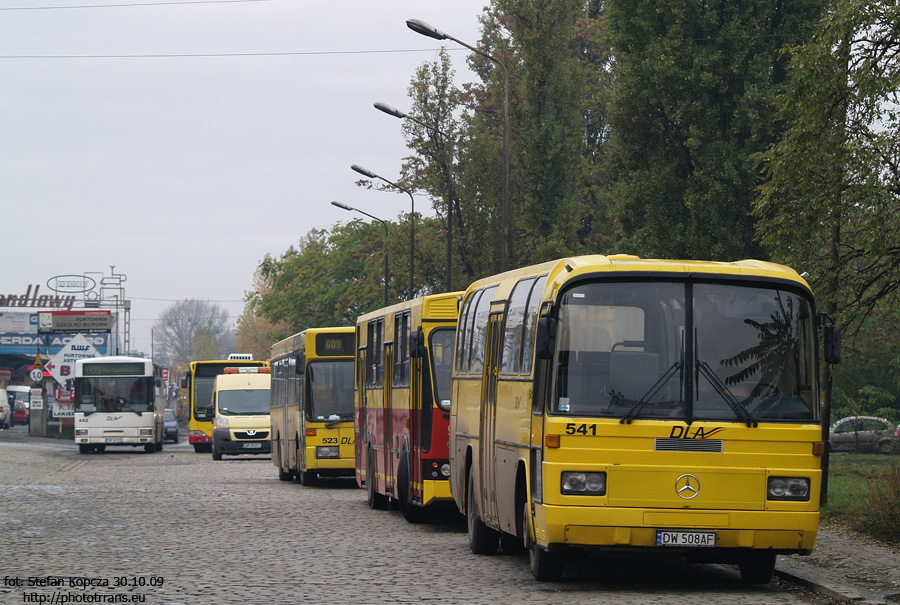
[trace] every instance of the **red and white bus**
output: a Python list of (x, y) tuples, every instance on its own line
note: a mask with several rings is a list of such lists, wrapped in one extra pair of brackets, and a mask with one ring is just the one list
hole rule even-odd
[(355, 432), (356, 475), (359, 486), (366, 486), (369, 506), (376, 510), (386, 508), (391, 499), (396, 500), (405, 518), (411, 522), (423, 522), (431, 517), (433, 503), (452, 501), (449, 484), (449, 451), (450, 377), (458, 309), (462, 292), (426, 296), (386, 307), (359, 317), (356, 325)]

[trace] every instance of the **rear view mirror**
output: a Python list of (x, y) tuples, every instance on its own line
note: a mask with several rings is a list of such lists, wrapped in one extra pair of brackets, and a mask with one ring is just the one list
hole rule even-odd
[(421, 327), (416, 331), (411, 333), (409, 339), (409, 349), (411, 358), (420, 358), (425, 357), (426, 353), (425, 340), (424, 334)]
[(554, 351), (557, 325), (557, 320), (549, 316), (545, 316), (538, 319), (536, 335), (536, 343), (535, 356), (539, 359), (551, 359)]

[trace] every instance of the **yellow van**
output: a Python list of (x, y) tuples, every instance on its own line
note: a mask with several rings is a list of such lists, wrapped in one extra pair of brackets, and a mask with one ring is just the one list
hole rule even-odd
[(269, 367), (230, 367), (215, 378), (212, 395), (213, 417), (213, 430), (212, 459), (221, 460), (223, 455), (258, 454), (271, 454), (270, 423), (270, 398), (271, 376)]

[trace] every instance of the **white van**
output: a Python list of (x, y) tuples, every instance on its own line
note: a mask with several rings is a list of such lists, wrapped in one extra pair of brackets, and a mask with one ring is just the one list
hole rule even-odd
[(225, 369), (223, 374), (216, 376), (212, 391), (213, 423), (212, 458), (220, 461), (223, 455), (258, 454), (271, 454), (270, 423), (270, 405), (271, 369), (267, 367), (235, 367)]

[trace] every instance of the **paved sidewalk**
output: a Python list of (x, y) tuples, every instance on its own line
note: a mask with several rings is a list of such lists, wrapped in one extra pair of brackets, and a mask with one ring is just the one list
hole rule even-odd
[(779, 557), (776, 567), (776, 574), (788, 580), (802, 584), (816, 591), (840, 601), (868, 604), (883, 604), (900, 603), (900, 548), (887, 546), (857, 535), (852, 535), (840, 528), (823, 524), (820, 528), (813, 553), (808, 557), (792, 556)]

